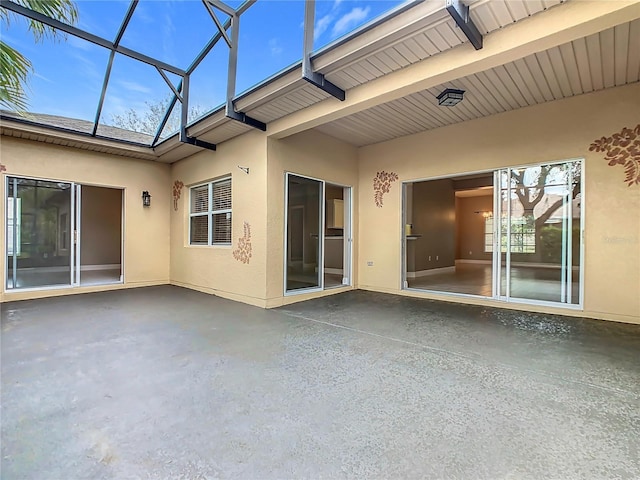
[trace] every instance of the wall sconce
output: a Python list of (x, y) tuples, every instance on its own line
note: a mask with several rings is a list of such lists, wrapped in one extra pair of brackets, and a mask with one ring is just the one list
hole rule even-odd
[(149, 207), (150, 205), (151, 200), (151, 196), (148, 191), (143, 191), (142, 194), (143, 207)]
[(463, 100), (464, 90), (453, 89), (447, 88), (441, 93), (437, 97), (439, 106), (455, 106)]

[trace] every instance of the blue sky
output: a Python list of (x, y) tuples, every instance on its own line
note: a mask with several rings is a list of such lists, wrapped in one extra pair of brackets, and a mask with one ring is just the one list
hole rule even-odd
[[(29, 83), (29, 111), (93, 120), (110, 51), (71, 36), (60, 42), (45, 41), (35, 44), (23, 20), (13, 20), (8, 27), (2, 26), (2, 40), (16, 48), (32, 61), (35, 71)], [(304, 2), (300, 0), (260, 0), (241, 16), (237, 85), (236, 92), (240, 93), (299, 60), (302, 54)], [(200, 0), (169, 1), (141, 0), (120, 44), (185, 69), (217, 29)], [(154, 68), (121, 55), (116, 54), (102, 116), (108, 124), (113, 114), (120, 114), (130, 108), (145, 110), (145, 101), (154, 102), (170, 94), (170, 89)], [(398, 0), (317, 0), (316, 6), (315, 49), (319, 49), (403, 3)], [(191, 77), (191, 104), (208, 111), (223, 103), (225, 95), (228, 47), (221, 40)], [(112, 0), (106, 1), (80, 0), (78, 27), (108, 39), (113, 40), (128, 7), (129, 1)], [(242, 2), (226, 2), (235, 7)], [(224, 22), (224, 13), (218, 16)], [(179, 80), (169, 75), (175, 83)]]

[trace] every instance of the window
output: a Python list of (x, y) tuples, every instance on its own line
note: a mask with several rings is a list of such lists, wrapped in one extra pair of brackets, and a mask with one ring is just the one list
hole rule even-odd
[[(511, 226), (511, 253), (535, 253), (536, 246), (535, 243), (535, 228), (533, 216), (519, 217), (513, 218)], [(485, 239), (484, 250), (487, 253), (493, 252), (493, 217), (488, 215), (485, 219), (485, 230), (484, 235)], [(505, 233), (507, 230), (507, 225), (506, 218), (502, 218), (502, 226), (501, 253), (507, 252), (507, 239)]]
[(232, 211), (231, 206), (231, 178), (227, 178), (196, 186), (190, 188), (190, 245), (231, 245), (231, 237)]
[(484, 217), (485, 221), (484, 244), (484, 252), (489, 253), (493, 252), (493, 215), (488, 215)]

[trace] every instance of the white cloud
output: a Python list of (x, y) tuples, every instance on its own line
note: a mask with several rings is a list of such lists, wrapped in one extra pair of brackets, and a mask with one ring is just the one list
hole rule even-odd
[(273, 38), (268, 41), (272, 56), (276, 56), (282, 53), (283, 49), (280, 44), (277, 38)]
[(335, 37), (339, 36), (345, 33), (354, 26), (354, 25), (368, 17), (371, 8), (367, 6), (366, 8), (354, 7), (351, 11), (340, 18), (336, 22), (332, 30), (332, 36)]
[(66, 41), (70, 45), (80, 50), (89, 51), (93, 50), (93, 44), (89, 42), (79, 38), (72, 35), (68, 35)]
[(139, 83), (131, 81), (120, 80), (118, 81), (119, 85), (130, 91), (148, 94), (152, 93), (151, 89)]
[(50, 79), (34, 71), (33, 76), (49, 83), (54, 83)]
[(314, 40), (316, 40), (327, 30), (333, 19), (333, 14), (327, 14), (321, 18), (317, 21), (314, 27)]

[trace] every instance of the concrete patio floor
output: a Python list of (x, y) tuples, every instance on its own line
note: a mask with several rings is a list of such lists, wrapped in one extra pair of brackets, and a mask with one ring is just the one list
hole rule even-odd
[(2, 479), (205, 478), (453, 478), (457, 479), (640, 478), (640, 326), (451, 304), (358, 291), (341, 294), (268, 311), (176, 287), (164, 286), (2, 304), (2, 450)]

